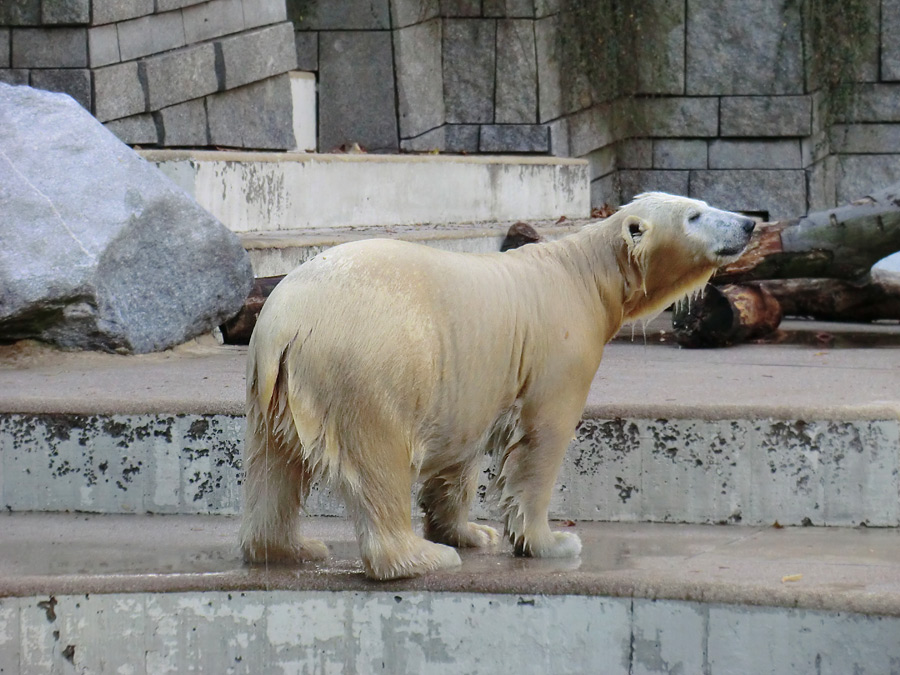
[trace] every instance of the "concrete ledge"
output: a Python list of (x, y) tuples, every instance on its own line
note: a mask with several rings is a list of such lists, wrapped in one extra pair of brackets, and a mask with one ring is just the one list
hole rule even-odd
[(0, 667), (14, 672), (61, 671), (72, 665), (89, 673), (130, 665), (134, 672), (190, 671), (249, 672), (326, 668), (337, 671), (406, 673), (507, 672), (697, 673), (806, 672), (891, 672), (900, 657), (900, 533), (892, 530), (834, 530), (640, 525), (575, 525), (585, 545), (580, 559), (537, 560), (512, 557), (507, 547), (488, 552), (462, 551), (463, 567), (412, 580), (380, 584), (364, 579), (350, 525), (331, 519), (307, 521), (308, 533), (327, 540), (333, 553), (327, 564), (245, 568), (234, 550), (237, 520), (226, 518), (22, 514), (0, 516)]
[(583, 160), (537, 157), (487, 157), (391, 155), (274, 153), (146, 150), (140, 154), (155, 164), (233, 231), (242, 232), (329, 227), (497, 222), (531, 219), (587, 218), (590, 211), (588, 164)]
[[(243, 245), (249, 254), (256, 277), (283, 275), (330, 247), (351, 241), (373, 238), (393, 238), (416, 242), (449, 251), (473, 253), (498, 252), (512, 221), (500, 223), (460, 224), (426, 226), (420, 225), (398, 225), (386, 227), (345, 227), (246, 233), (239, 235)], [(590, 220), (568, 220), (561, 226), (552, 221), (529, 221), (545, 238), (554, 239), (576, 231)]]
[[(613, 342), (594, 383), (584, 417), (566, 457), (550, 506), (554, 517), (590, 520), (714, 523), (900, 526), (900, 357), (897, 350), (870, 348), (824, 350), (794, 345), (754, 345), (718, 351), (679, 350), (666, 345)], [(25, 345), (9, 347), (0, 369), (0, 504), (12, 510), (72, 510), (111, 513), (237, 513), (240, 507), (240, 452), (243, 436), (243, 348), (197, 345), (164, 354), (135, 357), (59, 353)], [(314, 491), (307, 508), (310, 514), (343, 515), (343, 505), (325, 489)], [(494, 501), (484, 496), (491, 461), (486, 459), (475, 515), (495, 518)], [(812, 332), (820, 333), (828, 326), (812, 323)]]

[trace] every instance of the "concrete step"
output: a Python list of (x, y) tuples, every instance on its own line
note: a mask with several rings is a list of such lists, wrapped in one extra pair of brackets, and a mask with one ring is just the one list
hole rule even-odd
[(819, 672), (897, 674), (900, 650), (900, 531), (889, 529), (752, 528), (684, 525), (579, 523), (572, 527), (585, 544), (580, 559), (538, 560), (513, 557), (507, 545), (492, 551), (461, 551), (463, 567), (412, 580), (380, 584), (364, 580), (351, 526), (338, 519), (308, 519), (306, 532), (327, 542), (333, 555), (325, 564), (243, 567), (234, 546), (238, 521), (229, 517), (56, 514), (0, 514), (0, 672), (259, 673), (553, 673), (621, 675), (639, 673), (786, 674)]
[[(457, 252), (484, 253), (499, 251), (509, 228), (514, 222), (436, 225), (397, 225), (385, 227), (356, 227), (318, 228), (244, 233), (239, 235), (244, 247), (248, 250), (255, 275), (261, 277), (283, 275), (330, 247), (350, 241), (372, 238), (393, 238), (425, 244), (433, 247)], [(567, 220), (560, 223), (553, 221), (529, 221), (546, 239), (554, 239), (579, 230), (588, 220)]]
[(323, 228), (431, 225), (528, 220), (556, 220), (560, 217), (587, 218), (590, 212), (589, 170), (587, 160), (541, 157), (331, 154), (145, 150), (140, 154), (157, 166), (235, 233)]
[[(589, 396), (587, 407), (562, 469), (550, 506), (553, 517), (583, 521), (720, 523), (900, 526), (900, 351), (873, 345), (898, 343), (900, 335), (897, 325), (868, 328), (869, 346), (825, 348), (806, 344), (823, 340), (823, 334), (840, 335), (841, 327), (816, 323), (786, 323), (782, 344), (750, 345), (715, 351), (680, 350), (665, 342), (665, 321), (651, 326), (647, 342), (620, 340), (610, 344)], [(95, 354), (63, 354), (23, 343), (0, 349), (0, 504), (10, 511), (79, 511), (109, 513), (235, 514), (240, 510), (240, 450), (242, 446), (245, 348), (196, 343), (164, 354), (130, 357)], [(313, 515), (343, 515), (343, 506), (327, 489), (315, 490), (307, 506)], [(474, 511), (477, 517), (494, 517), (493, 502), (483, 500), (488, 462)]]

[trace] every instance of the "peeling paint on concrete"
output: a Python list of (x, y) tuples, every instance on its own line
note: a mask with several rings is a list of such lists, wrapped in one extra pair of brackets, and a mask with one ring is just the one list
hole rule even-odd
[[(552, 518), (636, 522), (737, 523), (767, 526), (777, 520), (784, 525), (900, 526), (900, 420), (827, 421), (644, 419), (584, 419), (579, 426), (560, 473), (551, 502)], [(244, 418), (226, 415), (74, 415), (0, 414), (0, 494), (3, 506), (12, 510), (232, 514), (240, 511), (240, 476)], [(305, 509), (311, 515), (345, 515), (344, 504), (326, 489), (314, 489)], [(497, 518), (497, 508), (489, 498), (490, 462), (486, 460), (472, 515), (479, 518)]]
[(43, 673), (72, 672), (147, 674), (195, 672), (238, 673), (471, 673), (600, 673), (615, 675), (766, 673), (827, 672), (892, 673), (900, 668), (900, 618), (774, 608), (582, 596), (531, 596), (463, 593), (379, 592), (246, 591), (238, 592), (59, 596), (56, 619), (49, 623), (38, 605), (44, 597), (0, 599), (0, 628), (5, 618), (13, 630), (0, 631), (0, 666), (15, 672)]

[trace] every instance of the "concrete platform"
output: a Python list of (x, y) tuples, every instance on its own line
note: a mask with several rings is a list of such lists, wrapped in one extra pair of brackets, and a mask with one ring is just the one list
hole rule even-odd
[[(657, 341), (666, 337), (661, 323), (649, 329), (647, 342), (612, 342), (591, 391), (585, 414), (566, 457), (550, 504), (553, 517), (605, 521), (713, 523), (899, 526), (900, 513), (900, 351), (886, 347), (822, 348), (789, 342), (827, 341), (841, 344), (839, 326), (797, 324), (784, 335), (788, 343), (744, 346), (718, 351), (687, 351)], [(243, 348), (198, 343), (165, 354), (137, 357), (58, 353), (22, 345), (5, 348), (0, 371), (0, 503), (13, 512), (30, 510), (144, 513), (234, 514), (240, 509), (240, 457), (243, 433)], [(344, 515), (343, 505), (325, 488), (315, 490), (307, 506), (312, 515)], [(495, 517), (494, 504), (487, 494), (491, 464), (487, 459), (474, 512), (477, 517)], [(897, 341), (898, 327), (872, 327), (855, 339), (890, 345)]]
[(591, 212), (588, 161), (564, 158), (514, 156), (386, 155), (144, 150), (140, 155), (153, 163), (235, 233), (339, 227), (419, 225), (514, 221), (524, 219), (587, 218)]
[[(372, 238), (391, 238), (420, 243), (444, 250), (473, 253), (485, 253), (499, 251), (509, 228), (515, 220), (495, 223), (467, 223), (432, 225), (397, 225), (378, 227), (351, 227), (315, 228), (244, 233), (239, 235), (244, 248), (248, 250), (255, 277), (283, 275), (330, 247), (346, 242)], [(529, 219), (528, 223), (537, 228), (546, 239), (555, 239), (580, 229), (589, 220), (537, 221)]]
[(234, 549), (237, 521), (228, 517), (4, 514), (0, 519), (0, 665), (10, 672), (114, 672), (202, 672), (583, 673), (789, 673), (824, 672), (895, 673), (900, 660), (900, 534), (897, 530), (727, 527), (670, 525), (574, 524), (585, 545), (580, 559), (561, 561), (515, 558), (506, 550), (462, 552), (463, 567), (418, 579), (380, 584), (364, 579), (349, 525), (336, 519), (310, 519), (307, 532), (328, 541), (333, 555), (327, 563), (282, 567), (244, 567)]

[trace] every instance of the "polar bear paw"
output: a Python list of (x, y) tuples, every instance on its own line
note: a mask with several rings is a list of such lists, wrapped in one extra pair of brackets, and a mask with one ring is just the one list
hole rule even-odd
[(517, 553), (542, 558), (565, 558), (576, 557), (580, 554), (582, 547), (581, 541), (577, 534), (567, 532), (548, 532), (549, 536), (536, 540), (526, 541), (523, 547), (517, 547)]
[(323, 560), (328, 557), (329, 551), (326, 545), (321, 541), (316, 539), (300, 537), (295, 537), (293, 541), (288, 543), (282, 542), (277, 543), (271, 542), (249, 542), (242, 545), (243, 558), (245, 562), (252, 564), (281, 563), (292, 563)]
[[(454, 548), (441, 544), (434, 543), (417, 537), (408, 543), (402, 556), (395, 553), (375, 554), (363, 555), (363, 559), (366, 576), (378, 580), (387, 580), (416, 577), (436, 570), (461, 566), (461, 559)], [(390, 551), (389, 547), (385, 547), (381, 550)]]

